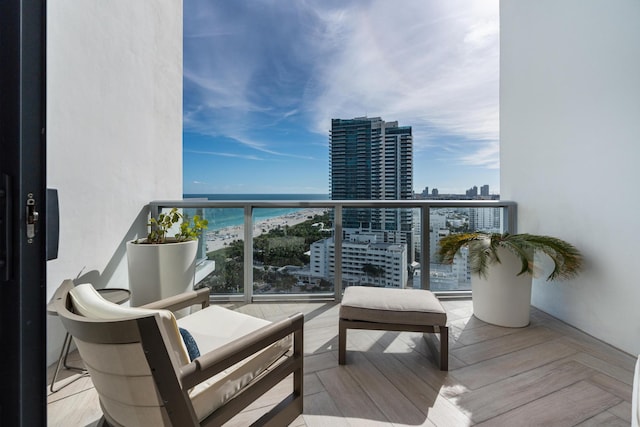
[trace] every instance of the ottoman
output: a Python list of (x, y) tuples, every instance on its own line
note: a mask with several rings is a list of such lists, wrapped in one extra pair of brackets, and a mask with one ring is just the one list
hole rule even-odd
[(352, 286), (345, 289), (340, 308), (339, 321), (339, 364), (344, 365), (346, 361), (346, 349), (347, 329), (360, 329), (438, 333), (440, 337), (440, 370), (448, 371), (448, 333), (446, 312), (434, 294), (428, 290), (365, 287), (359, 286)]

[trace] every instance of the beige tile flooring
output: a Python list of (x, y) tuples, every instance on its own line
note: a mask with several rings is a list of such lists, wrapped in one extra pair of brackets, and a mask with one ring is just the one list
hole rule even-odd
[[(256, 303), (248, 305), (227, 305), (235, 309), (271, 320), (277, 320), (297, 311), (305, 313), (305, 391), (304, 412), (292, 426), (435, 426), (452, 427), (473, 425), (486, 426), (629, 426), (631, 415), (631, 386), (635, 359), (533, 308), (530, 326), (522, 329), (503, 328), (489, 325), (472, 316), (471, 300), (442, 301), (448, 313), (450, 332), (450, 372), (441, 372), (435, 365), (427, 343), (419, 333), (349, 330), (347, 366), (339, 366), (337, 360), (338, 304), (325, 302), (293, 303)], [(101, 414), (97, 398), (89, 377), (85, 377), (48, 396), (48, 426), (95, 426)], [(233, 420), (232, 425), (245, 426), (291, 386), (283, 382)], [(62, 384), (75, 374), (64, 371)], [(72, 354), (70, 361), (78, 363), (77, 354)]]

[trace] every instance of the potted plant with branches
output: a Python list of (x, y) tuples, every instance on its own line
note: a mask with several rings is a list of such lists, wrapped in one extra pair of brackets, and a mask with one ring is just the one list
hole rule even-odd
[(571, 279), (578, 275), (583, 266), (583, 257), (577, 248), (563, 240), (545, 235), (472, 232), (474, 233), (451, 234), (441, 239), (438, 254), (442, 263), (451, 264), (462, 249), (467, 247), (469, 268), (472, 274), (471, 282), (473, 295), (473, 307), (474, 315), (483, 321), (501, 326), (514, 327), (523, 327), (529, 324), (532, 277), (542, 271), (542, 266), (534, 264), (534, 258), (540, 264), (547, 264), (543, 259), (550, 260), (549, 266), (551, 270), (546, 277), (547, 281)]
[(208, 221), (195, 214), (193, 218), (193, 223), (176, 208), (172, 208), (168, 213), (160, 213), (157, 218), (151, 218), (148, 223), (149, 231), (146, 238), (133, 240), (127, 243), (127, 251), (129, 283), (132, 294), (131, 301), (132, 305), (137, 306), (181, 293), (193, 289), (195, 274), (195, 265), (199, 238), (208, 225)]

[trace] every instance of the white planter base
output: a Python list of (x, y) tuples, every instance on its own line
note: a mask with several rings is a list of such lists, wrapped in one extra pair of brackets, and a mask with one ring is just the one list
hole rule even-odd
[(514, 254), (505, 249), (499, 249), (498, 254), (502, 263), (490, 265), (486, 279), (473, 275), (471, 281), (473, 295), (472, 298), (474, 315), (482, 321), (499, 326), (510, 327), (524, 327), (528, 325), (530, 320), (530, 313), (532, 278), (527, 274), (516, 276), (520, 269), (520, 263)]
[(159, 244), (136, 244), (132, 242), (127, 242), (127, 251), (129, 282), (131, 293), (131, 306), (138, 306), (182, 293), (193, 289), (195, 274), (195, 263), (197, 251), (198, 241), (194, 240), (179, 243)]

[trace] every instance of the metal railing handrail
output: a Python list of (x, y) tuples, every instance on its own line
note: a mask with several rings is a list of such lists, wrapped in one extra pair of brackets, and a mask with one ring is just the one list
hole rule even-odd
[(276, 207), (293, 208), (323, 208), (339, 206), (346, 207), (381, 208), (407, 208), (426, 207), (433, 208), (462, 207), (479, 208), (502, 207), (517, 207), (516, 203), (512, 201), (500, 200), (440, 200), (422, 199), (400, 200), (278, 200), (207, 200), (199, 198), (194, 199), (172, 200), (158, 200), (150, 202), (150, 208), (159, 207), (198, 208), (242, 208), (248, 205), (259, 208), (272, 208)]
[[(251, 200), (209, 200), (201, 198), (179, 200), (157, 200), (149, 203), (150, 214), (156, 218), (162, 208), (240, 208), (244, 210), (244, 300), (250, 303), (253, 299), (253, 233), (252, 214), (254, 208), (328, 208), (334, 210), (335, 267), (334, 284), (334, 298), (340, 301), (342, 293), (342, 214), (343, 208), (365, 208), (369, 209), (384, 208), (403, 208), (412, 209), (419, 208), (421, 212), (421, 230), (430, 230), (430, 208), (504, 208), (504, 231), (511, 233), (517, 233), (517, 205), (514, 201), (498, 200), (432, 200), (428, 199), (396, 200)], [(430, 239), (422, 238), (420, 247), (422, 258), (421, 288), (429, 289), (429, 267)]]

